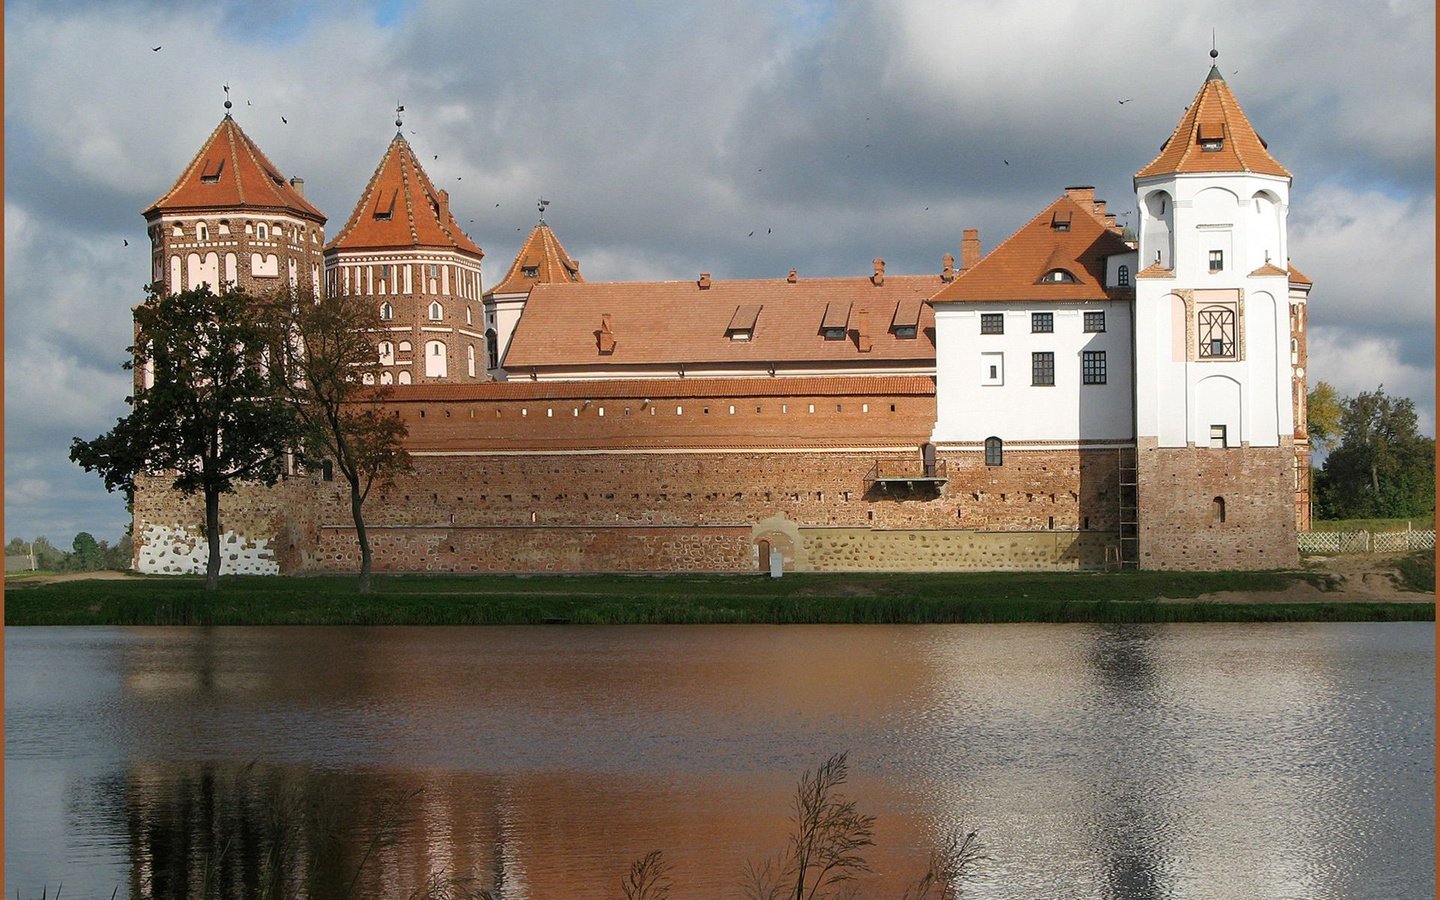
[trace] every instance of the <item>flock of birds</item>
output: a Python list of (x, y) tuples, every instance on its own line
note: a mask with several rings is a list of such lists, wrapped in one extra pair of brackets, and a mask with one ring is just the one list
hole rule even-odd
[[(1117, 99), (1117, 104), (1122, 105), (1133, 102), (1135, 98)], [(151, 48), (152, 52), (158, 52), (163, 49), (163, 44)], [(1007, 167), (1011, 166), (1010, 160), (1002, 157), (1002, 164)], [(288, 124), (288, 118), (281, 114), (280, 119), (283, 124)], [(747, 234), (747, 238), (753, 238), (757, 231), (753, 230)], [(764, 232), (769, 235), (773, 233), (773, 229), (768, 226)], [(872, 148), (872, 144), (866, 143), (862, 149), (868, 150)], [(439, 161), (438, 153), (431, 156), (433, 161)], [(397, 106), (397, 114), (403, 111), (404, 106)], [(228, 97), (229, 88), (228, 83), (224, 88)], [(456, 175), (456, 181), (463, 180), (463, 176)], [(501, 207), (501, 203), (495, 203), (496, 210)], [(474, 218), (467, 220), (471, 225), (475, 222)], [(763, 168), (757, 168), (757, 173), (763, 173)], [(252, 106), (251, 101), (247, 100), (245, 105)], [(523, 231), (523, 227), (517, 227), (516, 231)], [(1234, 70), (1231, 75), (1238, 74), (1238, 70)], [(128, 239), (123, 244), (128, 248)], [(847, 153), (845, 158), (849, 159), (851, 154)], [(415, 131), (411, 129), (410, 134), (415, 135)], [(929, 211), (930, 207), (926, 206), (924, 210)], [(866, 121), (870, 121), (870, 117), (866, 116)]]

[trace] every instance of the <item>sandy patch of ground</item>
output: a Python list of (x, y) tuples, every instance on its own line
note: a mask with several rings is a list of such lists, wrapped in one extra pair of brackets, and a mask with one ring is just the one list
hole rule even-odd
[(6, 578), (6, 588), (13, 588), (49, 584), (64, 581), (87, 580), (108, 580), (121, 579), (133, 577), (130, 573), (120, 571), (108, 570), (104, 571), (81, 572)]
[(1317, 576), (1316, 580), (1323, 585), (1297, 580), (1284, 590), (1264, 593), (1236, 592), (1216, 592), (1202, 595), (1196, 599), (1209, 602), (1326, 603), (1349, 602), (1436, 603), (1436, 593), (1415, 592), (1402, 588), (1397, 564), (1404, 554), (1345, 554), (1326, 557), (1305, 557), (1305, 570)]

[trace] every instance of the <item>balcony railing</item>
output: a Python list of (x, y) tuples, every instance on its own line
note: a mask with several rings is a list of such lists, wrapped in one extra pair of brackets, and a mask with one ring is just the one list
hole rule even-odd
[(921, 460), (877, 460), (864, 478), (867, 490), (873, 487), (883, 492), (913, 492), (919, 490), (936, 490), (948, 481), (945, 459), (938, 459), (928, 466)]

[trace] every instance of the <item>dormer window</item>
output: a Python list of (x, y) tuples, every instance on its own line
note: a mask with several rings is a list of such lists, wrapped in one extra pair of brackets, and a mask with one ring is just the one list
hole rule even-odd
[(1073, 274), (1066, 270), (1062, 269), (1055, 269), (1046, 273), (1041, 280), (1043, 283), (1074, 284), (1076, 280)]
[(391, 220), (398, 193), (398, 189), (391, 192), (388, 200), (381, 195), (377, 200), (373, 212), (373, 217), (378, 220), (386, 221)]
[(1066, 232), (1070, 231), (1072, 215), (1071, 211), (1067, 210), (1056, 210), (1052, 215), (1051, 228), (1056, 231)]
[(1197, 139), (1203, 152), (1217, 152), (1223, 149), (1224, 141), (1224, 132), (1223, 125), (1218, 122), (1203, 122), (1198, 126)]
[(917, 338), (918, 334), (918, 327), (915, 325), (897, 325), (894, 329), (894, 334), (897, 339), (906, 340), (912, 340)]
[(758, 304), (746, 304), (737, 307), (726, 329), (726, 336), (733, 341), (748, 341), (752, 339), (754, 331), (762, 306)]
[(821, 333), (825, 341), (839, 341), (844, 340), (850, 316), (851, 304), (842, 302), (832, 302), (827, 304), (821, 323)]
[(839, 341), (844, 339), (845, 331), (844, 327), (829, 327), (821, 330), (825, 341)]
[(538, 266), (524, 266), (522, 269), (522, 275), (527, 278), (537, 278), (539, 273)]
[(214, 160), (207, 159), (202, 169), (201, 178), (202, 183), (218, 183), (224, 166), (224, 159)]

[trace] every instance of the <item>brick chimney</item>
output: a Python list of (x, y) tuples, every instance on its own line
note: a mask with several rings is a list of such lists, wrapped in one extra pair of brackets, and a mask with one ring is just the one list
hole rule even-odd
[(442, 189), (438, 191), (437, 197), (439, 209), (439, 219), (442, 223), (448, 221), (449, 215), (449, 200), (448, 191)]
[(1092, 207), (1095, 202), (1095, 190), (1094, 186), (1069, 186), (1065, 188), (1065, 196), (1080, 204), (1083, 207)]
[(611, 323), (611, 314), (603, 313), (601, 326), (597, 334), (598, 352), (603, 355), (609, 355), (613, 353), (616, 342)]
[(942, 271), (941, 276), (943, 281), (948, 283), (954, 280), (955, 276), (955, 260), (953, 254), (947, 253), (942, 256)]
[(793, 284), (797, 282), (798, 278), (797, 268), (791, 268), (787, 276), (787, 282)]
[(298, 177), (292, 177), (289, 181), (290, 186), (302, 197), (304, 196), (304, 178)]
[(967, 271), (975, 266), (981, 258), (981, 247), (978, 229), (974, 228), (963, 229), (962, 237), (960, 272)]
[(883, 286), (884, 282), (885, 263), (883, 259), (877, 257), (872, 261), (874, 269), (871, 280), (876, 287)]
[(856, 315), (856, 324), (855, 328), (857, 348), (860, 353), (869, 353), (872, 348), (872, 342), (868, 326), (868, 310), (861, 308)]
[(705, 290), (711, 288), (711, 275), (707, 272), (701, 272), (697, 284), (700, 290)]

